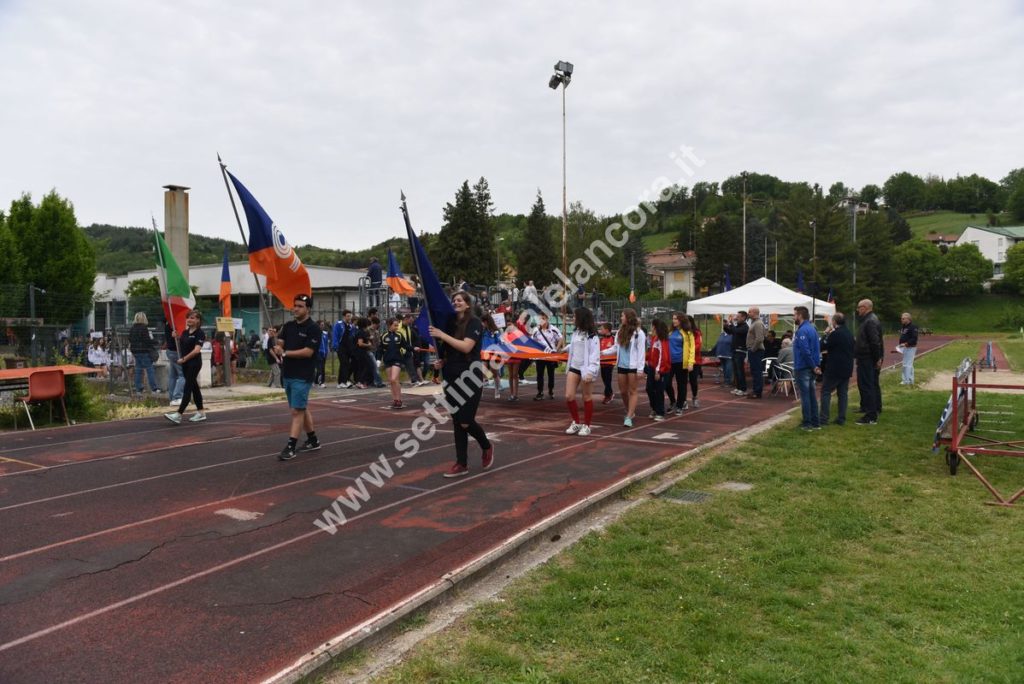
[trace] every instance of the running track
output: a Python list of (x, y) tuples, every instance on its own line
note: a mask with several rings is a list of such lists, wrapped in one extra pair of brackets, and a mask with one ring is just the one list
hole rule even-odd
[[(486, 474), (479, 471), (479, 450), (471, 441), (471, 477), (448, 481), (439, 475), (453, 461), (450, 427), (446, 425), (400, 468), (394, 441), (421, 411), (390, 412), (382, 395), (328, 393), (311, 403), (323, 449), (285, 464), (276, 460), (287, 429), (287, 410), (281, 402), (212, 413), (206, 424), (176, 426), (158, 418), (3, 434), (0, 462), (0, 682), (200, 681), (253, 682), (272, 676), (332, 638), (390, 608), (543, 519), (624, 478), (678, 454), (794, 407), (793, 401), (778, 397), (749, 402), (705, 381), (701, 393), (701, 408), (659, 424), (640, 417), (632, 430), (621, 427), (622, 404), (597, 405), (595, 434), (587, 438), (564, 435), (567, 413), (561, 401), (531, 401), (532, 385), (524, 386), (519, 404), (484, 398), (479, 419), (496, 441), (496, 466)], [(333, 536), (319, 530), (312, 522), (380, 454), (387, 456), (398, 472), (381, 490), (369, 485), (371, 499)], [(923, 337), (922, 352), (947, 340)], [(646, 415), (646, 398), (641, 398), (638, 415)]]

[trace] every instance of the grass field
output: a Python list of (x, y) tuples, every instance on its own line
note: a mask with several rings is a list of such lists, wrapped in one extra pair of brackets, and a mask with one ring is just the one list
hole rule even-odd
[(648, 254), (653, 251), (671, 246), (678, 238), (678, 232), (667, 232), (642, 236), (644, 248)]
[[(879, 425), (832, 427), (812, 434), (795, 431), (796, 418), (719, 456), (676, 487), (712, 493), (710, 501), (684, 506), (659, 499), (640, 505), (603, 533), (592, 535), (515, 584), (498, 599), (480, 606), (451, 628), (423, 642), (405, 663), (385, 675), (384, 682), (435, 682), (916, 681), (1020, 681), (1024, 670), (1024, 581), (1018, 552), (1024, 547), (1023, 511), (985, 506), (988, 495), (968, 473), (950, 478), (940, 455), (930, 450), (935, 423), (946, 396), (897, 386), (895, 373), (883, 376), (884, 410)], [(977, 342), (968, 340), (918, 359), (919, 380), (977, 351)], [(1024, 462), (992, 458), (984, 466), (997, 485), (1024, 487)], [(1004, 412), (1024, 413), (1024, 397), (991, 394)], [(726, 492), (714, 488), (726, 480), (753, 484), (749, 492)], [(1010, 419), (1000, 427), (1024, 434), (1024, 421)]]
[(936, 212), (930, 214), (907, 217), (908, 222), (915, 237), (922, 237), (930, 233), (950, 234), (959, 236), (968, 225), (987, 225), (987, 214), (964, 214), (953, 212)]
[[(974, 297), (952, 298), (911, 306), (910, 311), (916, 324), (920, 327), (928, 328), (937, 333), (953, 334), (1010, 332), (1016, 329), (1001, 324), (1008, 310), (1024, 307), (1024, 298), (1011, 295), (981, 295)], [(892, 321), (892, 326), (898, 325), (898, 321)]]

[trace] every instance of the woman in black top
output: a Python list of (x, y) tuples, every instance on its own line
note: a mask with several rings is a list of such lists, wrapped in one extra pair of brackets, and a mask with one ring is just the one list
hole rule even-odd
[(166, 419), (180, 425), (183, 413), (191, 401), (195, 402), (197, 412), (190, 418), (190, 422), (201, 422), (206, 420), (203, 404), (203, 398), (199, 387), (198, 376), (202, 366), (201, 350), (206, 339), (205, 334), (201, 328), (201, 313), (197, 310), (191, 310), (187, 316), (186, 321), (186, 329), (178, 333), (178, 343), (180, 354), (177, 362), (182, 368), (185, 383), (182, 397), (178, 410), (172, 413), (165, 414)]
[(387, 331), (381, 338), (381, 347), (382, 361), (388, 377), (392, 399), (392, 409), (400, 409), (404, 408), (401, 395), (400, 374), (405, 365), (405, 360), (411, 352), (411, 347), (406, 338), (398, 333), (400, 320), (394, 317), (387, 319)]
[(472, 314), (472, 298), (467, 293), (460, 291), (453, 294), (452, 303), (456, 313), (443, 331), (431, 325), (429, 331), (438, 349), (439, 360), (435, 362), (435, 367), (441, 369), (445, 381), (444, 396), (446, 408), (452, 415), (457, 462), (443, 475), (450, 478), (468, 475), (468, 438), (471, 434), (482, 448), (482, 467), (485, 471), (493, 465), (493, 448), (483, 429), (476, 421), (476, 414), (481, 397), (484, 380), (480, 354), (483, 327), (481, 321)]

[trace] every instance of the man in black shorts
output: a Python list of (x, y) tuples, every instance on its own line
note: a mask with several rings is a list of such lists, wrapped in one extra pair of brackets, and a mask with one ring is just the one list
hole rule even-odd
[(299, 450), (304, 452), (317, 450), (321, 447), (314, 429), (312, 416), (307, 407), (309, 393), (313, 383), (315, 371), (315, 357), (320, 345), (320, 328), (310, 317), (311, 297), (301, 294), (294, 297), (292, 313), (295, 319), (283, 325), (277, 336), (276, 354), (281, 359), (283, 383), (291, 412), (291, 425), (288, 443), (278, 457), (282, 462), (295, 458), (300, 432), (305, 429), (307, 438)]

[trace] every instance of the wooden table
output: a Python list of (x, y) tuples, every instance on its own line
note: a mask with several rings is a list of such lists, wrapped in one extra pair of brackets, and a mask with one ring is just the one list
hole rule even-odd
[(62, 365), (31, 367), (0, 370), (0, 392), (7, 392), (27, 390), (29, 385), (29, 377), (33, 372), (52, 370), (62, 370), (65, 375), (88, 374), (98, 373), (99, 369), (70, 364)]

